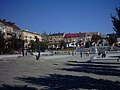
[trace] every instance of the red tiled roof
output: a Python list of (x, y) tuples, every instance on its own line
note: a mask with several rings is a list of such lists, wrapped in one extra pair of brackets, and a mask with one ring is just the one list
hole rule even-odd
[(84, 37), (85, 35), (85, 33), (68, 33), (70, 34), (65, 34), (64, 38), (68, 38), (77, 37)]
[(70, 34), (65, 34), (65, 38), (77, 37), (78, 37), (78, 33), (74, 33)]

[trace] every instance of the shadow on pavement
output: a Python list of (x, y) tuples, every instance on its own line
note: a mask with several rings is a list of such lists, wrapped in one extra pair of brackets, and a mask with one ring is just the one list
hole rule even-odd
[(71, 71), (78, 72), (93, 73), (93, 74), (102, 75), (116, 76), (120, 76), (120, 69), (117, 68), (120, 68), (120, 66), (111, 65), (103, 64), (105, 65), (101, 64), (96, 63), (98, 64), (94, 63), (84, 62), (85, 63), (81, 62), (82, 63), (78, 62), (80, 63), (75, 63), (67, 64), (65, 65), (71, 66), (75, 66), (71, 68), (62, 68), (61, 70)]
[(100, 64), (96, 63), (98, 64), (94, 63), (92, 63), (84, 62), (85, 63), (82, 62), (80, 63), (72, 63), (66, 64), (64, 65), (75, 66), (82, 66), (91, 67), (104, 68), (120, 68), (120, 66), (116, 65), (109, 65), (105, 64), (107, 65)]
[(120, 56), (113, 55), (115, 56), (108, 56), (111, 57), (116, 58), (120, 58)]
[(37, 90), (36, 88), (30, 87), (25, 86), (27, 85), (19, 86), (16, 85), (14, 86), (3, 84), (0, 88), (0, 90)]
[[(87, 63), (100, 64), (105, 64), (109, 65), (110, 64), (115, 65), (113, 64), (118, 65), (120, 64), (120, 62), (106, 62), (102, 61), (104, 62), (85, 62), (83, 63)], [(82, 62), (77, 62), (80, 63)]]
[(23, 81), (26, 83), (32, 84), (40, 86), (46, 86), (46, 89), (44, 90), (64, 90), (73, 89), (71, 90), (76, 89), (99, 89), (104, 90), (102, 89), (107, 90), (118, 90), (120, 88), (119, 83), (120, 82), (115, 82), (107, 80), (97, 79), (92, 78), (90, 77), (84, 76), (78, 77), (80, 76), (64, 75), (54, 74), (50, 74), (50, 76), (42, 77), (16, 77), (15, 79)]

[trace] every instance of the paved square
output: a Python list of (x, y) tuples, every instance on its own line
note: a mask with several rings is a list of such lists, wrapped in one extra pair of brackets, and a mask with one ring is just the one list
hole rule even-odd
[(99, 89), (114, 90), (118, 90), (120, 87), (120, 62), (112, 61), (108, 61), (102, 60), (91, 62), (87, 62), (90, 58), (93, 55), (88, 56), (84, 55), (82, 59), (79, 54), (73, 56), (71, 55), (63, 55), (43, 56), (39, 58), (41, 59), (37, 60), (36, 61), (34, 56), (16, 57), (16, 58), (0, 60), (0, 85), (6, 87), (5, 85), (9, 85), (9, 87), (16, 88), (14, 87), (19, 86), (25, 88), (24, 86), (26, 86), (26, 90), (32, 90), (36, 89), (41, 90), (72, 90), (91, 89)]

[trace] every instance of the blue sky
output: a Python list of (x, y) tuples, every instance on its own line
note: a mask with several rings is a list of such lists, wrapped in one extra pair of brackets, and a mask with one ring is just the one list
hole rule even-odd
[(115, 14), (115, 8), (119, 6), (120, 5), (120, 1), (118, 0), (0, 0), (0, 19), (6, 19), (16, 23), (20, 28), (24, 29), (28, 29), (31, 31), (41, 33), (44, 31), (46, 31), (49, 35), (49, 33), (62, 32), (68, 33), (85, 32), (98, 32), (107, 34), (108, 33), (113, 33), (112, 24), (110, 16), (110, 14)]

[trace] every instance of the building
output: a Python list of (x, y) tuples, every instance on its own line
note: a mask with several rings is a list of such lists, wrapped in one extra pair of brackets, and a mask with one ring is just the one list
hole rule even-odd
[[(31, 32), (27, 30), (21, 30), (15, 23), (8, 21), (7, 22), (4, 18), (4, 20), (0, 20), (0, 31), (4, 33), (5, 40), (6, 38), (7, 40), (6, 47), (10, 48), (8, 47), (10, 46), (11, 48), (11, 46), (15, 39), (19, 39), (19, 41), (23, 41), (21, 40), (25, 41), (24, 46), (25, 47), (27, 48), (31, 40), (35, 41), (35, 36), (37, 36), (40, 42), (41, 40), (42, 42), (42, 38), (41, 35), (35, 32)], [(13, 47), (14, 49), (14, 46)]]
[(91, 41), (92, 35), (96, 34), (99, 35), (101, 35), (97, 32), (86, 32), (85, 37), (85, 42), (90, 41)]
[[(14, 23), (9, 21), (7, 21), (4, 19), (2, 20), (0, 20), (0, 25), (1, 31), (3, 31), (5, 35), (5, 38), (8, 39), (12, 37), (12, 35), (16, 35), (16, 36), (18, 39), (21, 33), (21, 29)], [(18, 32), (19, 32), (19, 33), (18, 34)]]
[(0, 20), (0, 29), (1, 33), (4, 33), (5, 31), (5, 27), (4, 23)]
[(98, 45), (100, 46), (106, 46), (110, 43), (108, 43), (108, 38), (107, 34), (103, 34), (99, 35), (101, 36), (101, 42), (102, 40), (101, 44)]
[(22, 30), (21, 37), (21, 39), (25, 41), (25, 47), (27, 48), (29, 43), (30, 43), (31, 40), (35, 41), (35, 37), (36, 35), (41, 43), (42, 39), (41, 35), (35, 32), (31, 32), (27, 30)]
[(0, 21), (0, 30), (1, 32), (5, 32), (5, 26), (3, 22), (2, 21), (1, 19)]
[(67, 44), (67, 47), (75, 47), (80, 45), (83, 44), (83, 43), (85, 39), (85, 33), (69, 33), (64, 35), (64, 40)]
[(49, 34), (48, 37), (49, 47), (48, 45), (49, 50), (51, 48), (57, 49), (60, 48), (60, 43), (63, 41), (64, 33), (57, 33), (53, 34)]
[(13, 27), (13, 31), (15, 34), (17, 39), (21, 39), (21, 34), (22, 32), (20, 28), (14, 24)]

